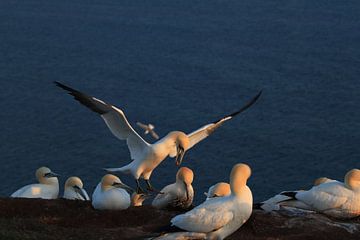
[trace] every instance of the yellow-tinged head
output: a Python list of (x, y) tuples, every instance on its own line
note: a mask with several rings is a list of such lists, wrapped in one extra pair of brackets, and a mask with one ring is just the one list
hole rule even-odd
[(189, 168), (185, 167), (181, 167), (178, 171), (176, 175), (176, 179), (178, 182), (178, 180), (182, 181), (186, 184), (192, 184), (194, 176), (193, 171)]
[(216, 197), (220, 197), (227, 196), (231, 194), (230, 184), (223, 182), (221, 182), (216, 184), (210, 188), (208, 193), (205, 195), (209, 198)]
[(321, 178), (317, 178), (314, 182), (314, 186), (317, 186), (324, 183), (331, 181), (332, 180), (326, 177), (319, 177)]
[(122, 182), (117, 176), (111, 174), (107, 174), (102, 178), (101, 182), (101, 186), (103, 191), (106, 191), (113, 188), (121, 188), (127, 191), (129, 191), (133, 192), (134, 190), (130, 187), (123, 183)]
[(142, 206), (144, 200), (145, 200), (151, 196), (152, 195), (148, 195), (143, 193), (138, 193), (134, 192), (131, 197), (131, 205), (134, 206)]
[(174, 132), (170, 132), (167, 137), (171, 142), (172, 140), (176, 148), (176, 165), (179, 166), (182, 162), (185, 152), (187, 151), (190, 146), (190, 140), (188, 136), (184, 133), (180, 131), (172, 131)]
[(350, 188), (354, 190), (360, 190), (360, 170), (358, 169), (351, 169), (345, 176), (345, 177), (344, 181), (346, 185)]
[(40, 183), (45, 184), (49, 184), (58, 183), (57, 176), (59, 176), (59, 175), (53, 172), (47, 167), (42, 167), (38, 168), (35, 174), (36, 177), (39, 182)]
[(81, 189), (82, 187), (83, 189), (83, 183), (79, 177), (73, 176), (74, 177), (69, 177), (65, 183), (65, 187), (64, 187), (65, 189), (71, 187), (77, 187)]
[(249, 166), (246, 164), (240, 163), (233, 166), (230, 176), (230, 183), (231, 193), (236, 195), (240, 192), (242, 187), (246, 186), (247, 181), (248, 179), (251, 175), (251, 170)]

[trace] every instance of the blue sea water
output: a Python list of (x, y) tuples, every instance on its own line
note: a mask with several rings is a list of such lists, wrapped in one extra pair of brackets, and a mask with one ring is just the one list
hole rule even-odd
[[(347, 170), (360, 167), (360, 1), (330, 1), (186, 0), (179, 1), (157, 0), (153, 1), (125, 0), (78, 0), (0, 0), (0, 101), (1, 113), (0, 156), (1, 162), (0, 195), (7, 196), (19, 187), (35, 181), (34, 172), (37, 167), (44, 165), (61, 174), (61, 185), (68, 176), (76, 175), (83, 179), (86, 188), (90, 193), (105, 172), (101, 168), (122, 166), (130, 161), (126, 144), (113, 137), (101, 119), (53, 85), (53, 81), (60, 81), (122, 108), (132, 124), (138, 121), (155, 123), (157, 132), (162, 136), (173, 130), (181, 130), (188, 133), (237, 109), (261, 89), (263, 93), (260, 100), (249, 110), (225, 124), (212, 135), (187, 153), (183, 165), (191, 168), (195, 173), (194, 185), (197, 203), (204, 199), (203, 192), (211, 185), (219, 181), (228, 181), (229, 173), (234, 163), (245, 162), (251, 166), (253, 173), (248, 183), (252, 190), (256, 202), (282, 191), (309, 187), (315, 178), (321, 176), (342, 179)], [(167, 159), (154, 172), (152, 177), (153, 185), (159, 188), (174, 181), (177, 169), (173, 159)], [(120, 176), (127, 184), (135, 185), (130, 177)], [(145, 137), (150, 142), (154, 141), (149, 137)]]

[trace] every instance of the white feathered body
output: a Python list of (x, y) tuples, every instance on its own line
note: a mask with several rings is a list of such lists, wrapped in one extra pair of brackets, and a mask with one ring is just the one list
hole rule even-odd
[(314, 187), (307, 191), (302, 191), (297, 193), (295, 197), (299, 200), (310, 206), (313, 209), (324, 214), (338, 218), (350, 218), (355, 217), (360, 215), (360, 191), (355, 191), (350, 189), (346, 187), (344, 183), (335, 181), (322, 184)]
[(51, 199), (55, 199), (57, 198), (59, 193), (59, 188), (58, 181), (57, 179), (53, 179), (51, 180), (52, 184), (42, 184), (40, 183), (27, 185), (19, 189), (12, 194), (11, 193), (11, 197), (18, 198), (34, 198)]
[(96, 188), (92, 196), (92, 204), (95, 209), (108, 210), (121, 210), (126, 209), (130, 206), (131, 202), (130, 196), (124, 189), (118, 188), (112, 188), (104, 191), (101, 187), (101, 183), (99, 183)]
[(232, 195), (210, 199), (206, 201), (192, 210), (184, 214), (178, 215), (171, 220), (172, 224), (180, 228), (190, 232), (198, 232), (207, 233), (207, 238), (212, 239), (223, 239), (230, 235), (243, 225), (249, 218), (252, 212), (252, 194), (250, 189), (244, 185), (241, 196)]
[(193, 201), (194, 193), (193, 187), (189, 184), (187, 185), (183, 182), (177, 182), (172, 184), (171, 184), (163, 188), (160, 192), (154, 199), (152, 203), (152, 206), (161, 209), (169, 207), (178, 207), (184, 209), (186, 209), (190, 207)]

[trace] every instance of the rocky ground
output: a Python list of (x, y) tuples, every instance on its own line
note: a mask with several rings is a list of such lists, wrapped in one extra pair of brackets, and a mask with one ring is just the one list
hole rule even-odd
[[(0, 239), (55, 239), (74, 239), (78, 240), (107, 239), (142, 239), (158, 235), (161, 228), (168, 225), (171, 218), (180, 212), (157, 210), (149, 206), (135, 207), (122, 211), (100, 211), (94, 210), (89, 202), (63, 200), (17, 199), (1, 198), (0, 203)], [(321, 215), (309, 212), (280, 211), (276, 213), (267, 213), (255, 209), (249, 221), (228, 239), (280, 239), (287, 239), (291, 240), (300, 239), (360, 239), (360, 218), (344, 221), (330, 219)]]

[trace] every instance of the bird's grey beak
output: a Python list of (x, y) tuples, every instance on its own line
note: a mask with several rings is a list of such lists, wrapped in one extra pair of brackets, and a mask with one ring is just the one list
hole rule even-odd
[(148, 194), (141, 194), (140, 198), (143, 200), (149, 199), (150, 198), (154, 196), (154, 194), (150, 193), (146, 193)]
[(87, 200), (87, 198), (84, 192), (84, 190), (79, 187), (75, 185), (74, 187), (73, 185), (73, 187), (75, 191), (76, 192), (85, 200)]
[(130, 193), (135, 192), (135, 190), (129, 186), (123, 183), (114, 182), (113, 185), (113, 186), (117, 188), (121, 188), (125, 190)]
[(52, 172), (48, 172), (50, 173), (47, 173), (43, 176), (47, 178), (56, 177), (61, 176), (59, 174)]
[(185, 152), (184, 148), (181, 146), (177, 146), (177, 150), (176, 161), (175, 160), (176, 166), (180, 166), (183, 160), (183, 159)]

